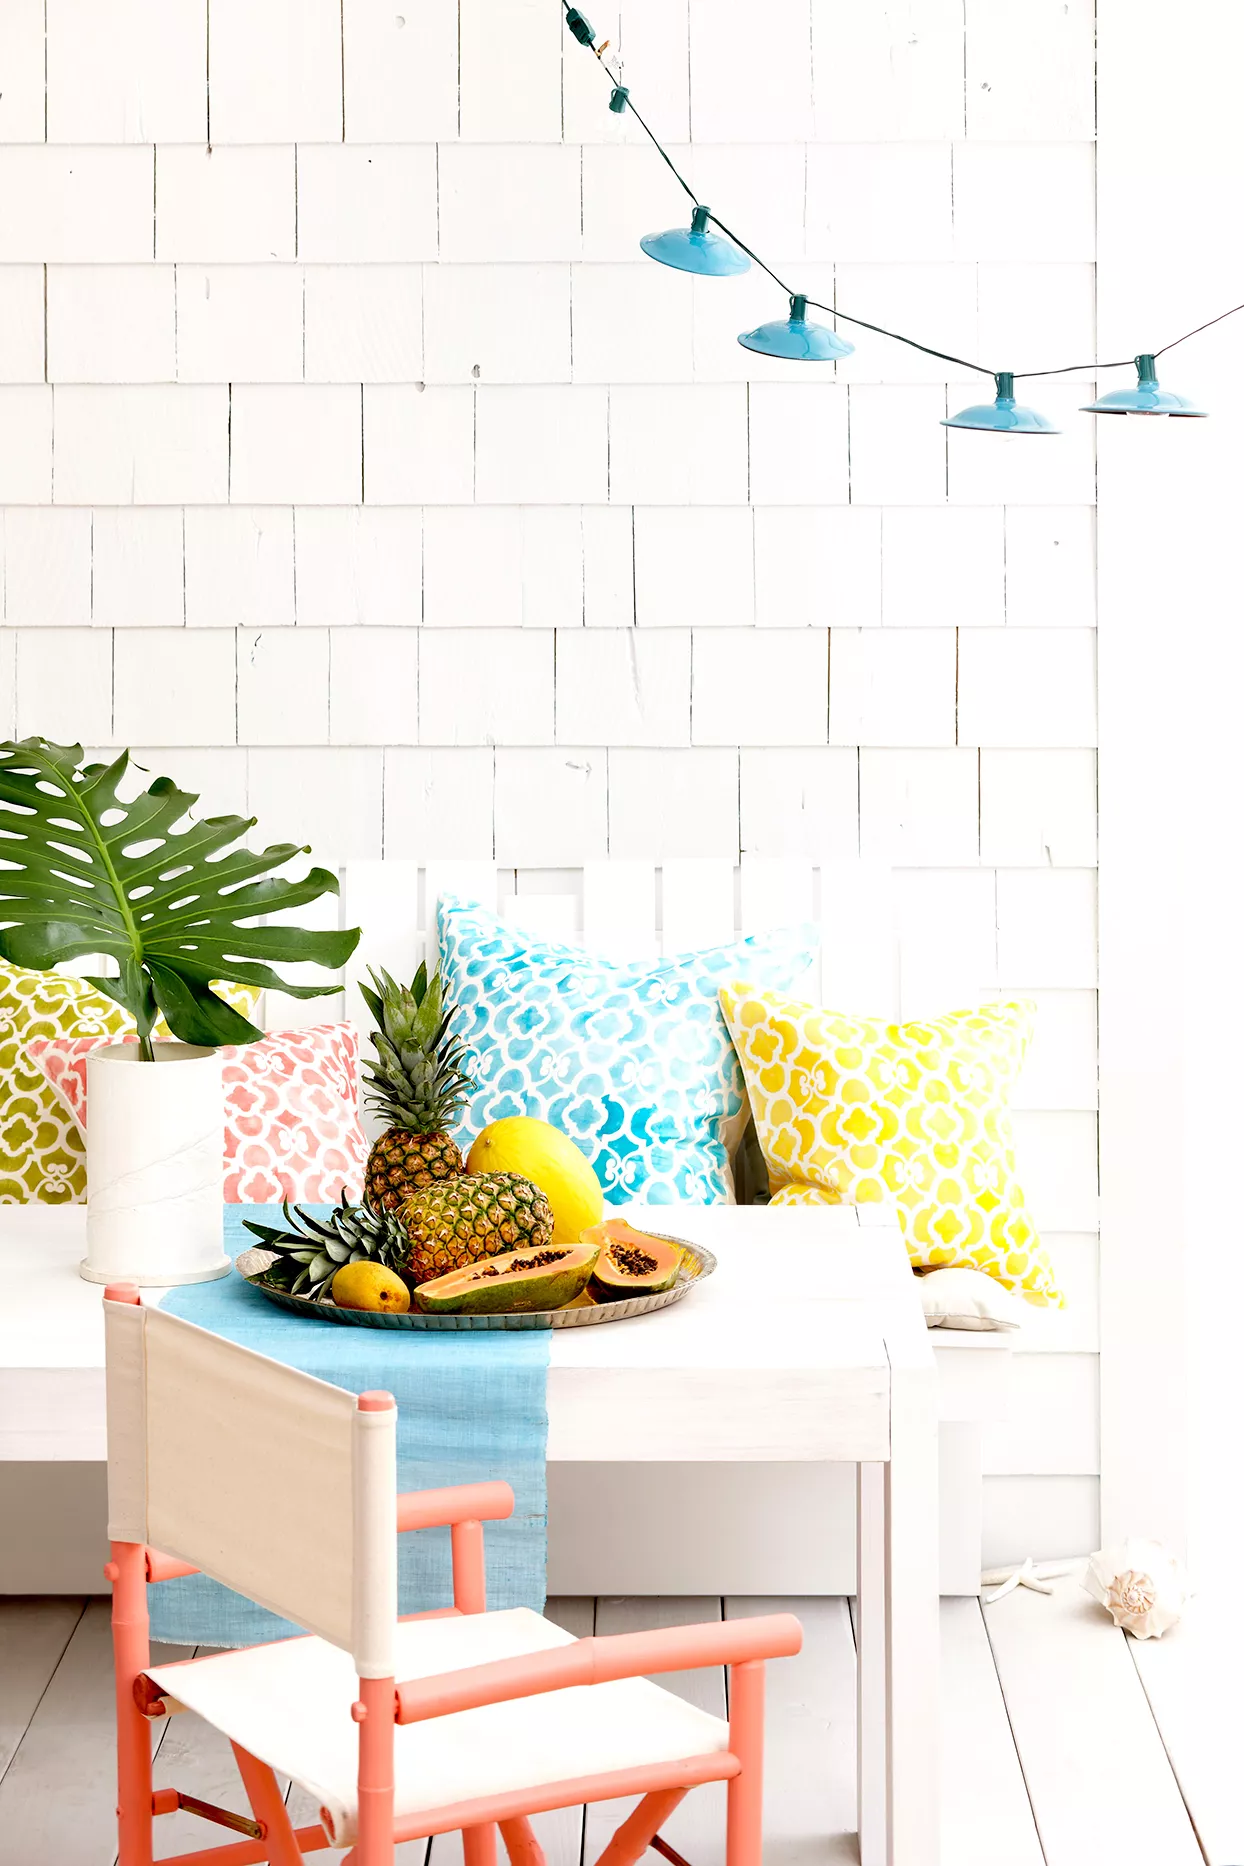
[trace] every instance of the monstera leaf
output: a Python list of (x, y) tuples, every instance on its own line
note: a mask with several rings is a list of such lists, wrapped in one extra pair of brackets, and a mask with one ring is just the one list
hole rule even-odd
[(302, 999), (333, 993), (338, 984), (295, 985), (279, 977), (268, 962), (311, 962), (331, 969), (341, 966), (359, 941), (359, 931), (314, 931), (286, 925), (255, 925), (256, 918), (302, 905), (339, 889), (335, 875), (319, 867), (294, 882), (270, 873), (307, 849), (280, 843), (257, 853), (236, 845), (256, 820), (230, 816), (185, 821), (197, 799), (161, 776), (129, 802), (117, 795), (130, 761), (124, 752), (110, 764), (83, 764), (83, 748), (34, 739), (0, 743), (0, 953), (12, 964), (40, 970), (86, 954), (107, 954), (117, 962), (120, 974), (89, 980), (135, 1016), (143, 1058), (151, 1060), (150, 1032), (160, 1012), (177, 1039), (205, 1047), (250, 1041), (264, 1034), (211, 989), (212, 980), (272, 987)]

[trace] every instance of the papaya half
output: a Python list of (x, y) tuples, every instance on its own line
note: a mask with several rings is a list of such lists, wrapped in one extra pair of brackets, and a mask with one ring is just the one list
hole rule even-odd
[(599, 1254), (599, 1246), (585, 1241), (577, 1245), (550, 1245), (535, 1249), (517, 1250), (472, 1262), (414, 1288), (414, 1304), (423, 1312), (476, 1314), (497, 1313), (525, 1313), (557, 1309), (573, 1301), (587, 1286)]
[(681, 1252), (676, 1245), (637, 1230), (621, 1219), (610, 1219), (589, 1228), (582, 1233), (583, 1242), (598, 1248), (600, 1253), (591, 1276), (592, 1291), (603, 1300), (617, 1300), (629, 1296), (662, 1292), (674, 1286), (683, 1263)]

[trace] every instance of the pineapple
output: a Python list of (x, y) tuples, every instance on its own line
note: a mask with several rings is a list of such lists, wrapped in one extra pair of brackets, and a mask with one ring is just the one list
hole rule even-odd
[(367, 1204), (351, 1205), (342, 1191), (341, 1203), (326, 1220), (317, 1218), (297, 1206), (292, 1213), (287, 1201), (282, 1208), (288, 1229), (284, 1231), (252, 1221), (244, 1221), (266, 1251), (276, 1253), (262, 1274), (263, 1280), (287, 1292), (324, 1300), (336, 1270), (345, 1264), (368, 1258), (402, 1274), (411, 1248), (404, 1224), (385, 1209), (373, 1210)]
[(365, 1197), (374, 1208), (397, 1212), (416, 1192), (460, 1178), (466, 1172), (461, 1151), (448, 1131), (473, 1093), (474, 1084), (462, 1066), (467, 1054), (463, 1045), (449, 1030), (453, 1007), (444, 1006), (439, 972), (430, 981), (423, 963), (409, 989), (397, 983), (386, 971), (370, 972), (373, 989), (360, 983), (360, 991), (378, 1027), (371, 1033), (378, 1060), (367, 1064), (367, 1105), (386, 1119), (386, 1130), (371, 1148), (365, 1171)]
[(417, 1190), (403, 1206), (400, 1215), (409, 1238), (404, 1268), (417, 1285), (478, 1259), (496, 1255), (518, 1247), (540, 1250), (552, 1242), (553, 1218), (547, 1198), (533, 1183), (516, 1174), (502, 1172), (461, 1177)]

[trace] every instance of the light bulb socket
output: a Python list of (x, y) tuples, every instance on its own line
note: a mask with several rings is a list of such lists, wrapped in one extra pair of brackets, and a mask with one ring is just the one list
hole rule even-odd
[(806, 322), (807, 308), (807, 298), (805, 294), (796, 294), (790, 298), (790, 319), (794, 322)]
[(626, 86), (619, 84), (613, 87), (609, 101), (609, 110), (615, 114), (622, 114), (626, 109), (629, 98), (629, 90)]
[(697, 205), (694, 209), (691, 226), (691, 233), (701, 235), (708, 231), (711, 210), (707, 206)]
[(566, 10), (565, 18), (566, 24), (571, 33), (581, 45), (588, 46), (594, 42), (596, 35), (594, 29), (584, 15), (577, 8), (571, 7)]

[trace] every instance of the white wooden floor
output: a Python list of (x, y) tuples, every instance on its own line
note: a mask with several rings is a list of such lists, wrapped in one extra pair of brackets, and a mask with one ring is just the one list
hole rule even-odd
[[(1244, 1634), (1203, 1605), (1162, 1643), (1136, 1644), (1117, 1632), (1072, 1580), (1048, 1598), (1023, 1590), (984, 1610), (973, 1599), (943, 1602), (944, 1866), (1244, 1866), (1244, 1797), (1239, 1786), (1244, 1719), (1237, 1682), (1244, 1674)], [(112, 1714), (107, 1601), (0, 1599), (0, 1859), (15, 1866), (110, 1866), (114, 1860)], [(853, 1634), (846, 1601), (604, 1599), (551, 1601), (550, 1615), (575, 1633), (602, 1633), (790, 1608), (803, 1618), (804, 1654), (770, 1668), (767, 1804), (768, 1866), (832, 1866), (854, 1860)], [(189, 1714), (160, 1727), (155, 1780), (231, 1807), (244, 1808), (227, 1744)], [(612, 1805), (551, 1815), (539, 1823), (550, 1866), (589, 1866), (626, 1809)], [(722, 1789), (694, 1790), (665, 1830), (670, 1842), (696, 1866), (722, 1866)], [(157, 1857), (229, 1839), (227, 1834), (182, 1814), (157, 1821)], [(724, 1678), (716, 1672), (667, 1679), (673, 1689), (724, 1715)], [(400, 1848), (401, 1866), (451, 1866), (461, 1851), (452, 1837)], [(295, 1789), (292, 1804), (297, 1821), (315, 1818)]]

